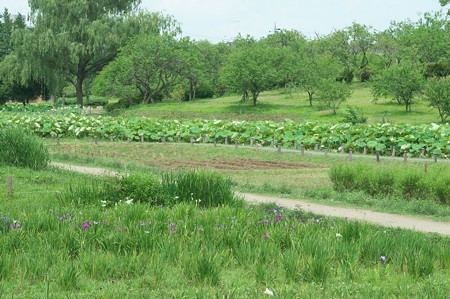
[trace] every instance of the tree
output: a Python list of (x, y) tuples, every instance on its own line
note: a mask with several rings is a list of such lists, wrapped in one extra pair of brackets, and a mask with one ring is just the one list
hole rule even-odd
[(310, 48), (306, 55), (301, 59), (297, 59), (300, 63), (297, 67), (295, 75), (295, 80), (303, 90), (307, 92), (310, 106), (311, 108), (313, 105), (313, 98), (319, 88), (320, 88), (324, 81), (334, 81), (338, 77), (340, 66), (331, 56), (325, 54), (319, 55)]
[(178, 40), (173, 36), (169, 34), (142, 34), (132, 39), (121, 51), (115, 60), (110, 63), (99, 75), (94, 82), (94, 89), (98, 94), (119, 96), (124, 98), (131, 99), (137, 94), (140, 96), (142, 103), (153, 103), (157, 101), (158, 97), (162, 99), (162, 94), (170, 88), (180, 84), (186, 77), (187, 66), (186, 55), (189, 45), (189, 41), (185, 40)]
[(442, 7), (443, 6), (444, 6), (450, 3), (450, 0), (439, 0), (439, 1)]
[(16, 44), (21, 46), (17, 54), (19, 60), (28, 62), (29, 72), (22, 74), (22, 81), (26, 81), (29, 77), (40, 78), (51, 84), (57, 79), (64, 82), (60, 85), (65, 86), (65, 82), (70, 82), (75, 87), (78, 104), (83, 105), (83, 84), (86, 79), (95, 75), (116, 56), (120, 47), (124, 45), (130, 37), (141, 31), (158, 32), (164, 20), (159, 14), (147, 14), (143, 13), (128, 17), (129, 13), (134, 11), (141, 0), (78, 0), (64, 1), (42, 0), (30, 0), (32, 30), (23, 30), (15, 39)]
[(346, 83), (334, 81), (323, 81), (319, 88), (317, 92), (318, 98), (321, 103), (332, 110), (334, 115), (336, 115), (336, 112), (339, 107), (341, 103), (345, 102), (352, 94), (352, 91), (349, 85)]
[(431, 107), (437, 109), (442, 122), (444, 122), (450, 115), (450, 76), (443, 78), (435, 78), (429, 79), (426, 85), (424, 93), (425, 95), (425, 99), (429, 102)]
[(276, 49), (270, 47), (262, 43), (248, 41), (233, 49), (227, 62), (221, 71), (223, 81), (230, 91), (240, 92), (244, 94), (244, 99), (247, 92), (251, 93), (254, 107), (256, 106), (258, 97), (261, 92), (269, 89), (276, 84), (277, 75), (273, 61), (275, 56)]
[(414, 96), (423, 89), (424, 81), (423, 75), (421, 71), (421, 67), (405, 61), (400, 64), (397, 64), (385, 70), (373, 78), (372, 93), (376, 98), (382, 96), (386, 98), (392, 96), (400, 103), (404, 103), (405, 105), (406, 112), (410, 112)]

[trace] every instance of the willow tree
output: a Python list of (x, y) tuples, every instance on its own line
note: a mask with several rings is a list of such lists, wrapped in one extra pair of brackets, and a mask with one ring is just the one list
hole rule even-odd
[(160, 15), (156, 14), (133, 14), (142, 0), (62, 0), (58, 1), (50, 0), (30, 0), (32, 29), (24, 30), (16, 36), (15, 43), (21, 45), (16, 54), (18, 60), (28, 62), (28, 72), (23, 72), (22, 77), (42, 78), (46, 81), (62, 80), (66, 83), (70, 83), (75, 87), (78, 104), (83, 105), (83, 82), (100, 71), (105, 66), (116, 56), (120, 47), (124, 45), (129, 37), (140, 31), (159, 31)]

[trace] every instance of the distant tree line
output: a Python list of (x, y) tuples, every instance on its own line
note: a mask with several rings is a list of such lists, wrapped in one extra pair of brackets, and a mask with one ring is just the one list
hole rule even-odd
[[(127, 106), (142, 103), (153, 103), (167, 99), (189, 101), (198, 98), (220, 97), (226, 93), (237, 93), (245, 100), (249, 99), (256, 106), (261, 92), (277, 88), (297, 88), (307, 93), (310, 107), (319, 101), (335, 113), (341, 103), (352, 94), (350, 82), (369, 82), (375, 98), (383, 97), (390, 98), (405, 106), (405, 111), (410, 111), (415, 99), (421, 96), (439, 111), (442, 121), (450, 115), (447, 83), (450, 72), (450, 16), (441, 12), (424, 14), (419, 21), (392, 22), (389, 28), (379, 33), (370, 27), (356, 23), (326, 35), (308, 39), (300, 32), (293, 30), (278, 30), (260, 39), (239, 35), (230, 42), (213, 43), (206, 41), (198, 41), (182, 36), (182, 30), (176, 21), (169, 16), (139, 10), (140, 0), (110, 0), (56, 2), (49, 0), (31, 1), (30, 27), (26, 26), (22, 16), (13, 20), (6, 9), (0, 19), (0, 103), (9, 100), (27, 100), (34, 97), (72, 93), (82, 106), (84, 96), (91, 94), (117, 97), (121, 99), (117, 106)], [(444, 6), (448, 1), (440, 0)]]

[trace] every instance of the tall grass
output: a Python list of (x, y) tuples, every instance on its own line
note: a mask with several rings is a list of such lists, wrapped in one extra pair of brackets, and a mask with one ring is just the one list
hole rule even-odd
[(36, 136), (30, 133), (17, 128), (2, 128), (0, 131), (0, 164), (11, 166), (24, 167), (36, 170), (45, 168), (50, 160), (50, 156), (46, 147), (44, 147), (43, 142)]
[(330, 177), (336, 190), (341, 191), (363, 191), (371, 195), (396, 195), (408, 199), (434, 200), (443, 204), (450, 205), (450, 167), (447, 165), (430, 165), (424, 166), (420, 165), (376, 164), (368, 161), (354, 163), (340, 164), (332, 166), (330, 173)]

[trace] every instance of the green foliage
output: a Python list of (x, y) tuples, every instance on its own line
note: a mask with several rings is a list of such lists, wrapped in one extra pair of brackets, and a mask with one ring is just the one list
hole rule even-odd
[(133, 200), (133, 202), (148, 203), (152, 205), (162, 205), (166, 203), (167, 197), (162, 185), (159, 177), (151, 173), (134, 173), (120, 179), (120, 192), (123, 198), (127, 198)]
[(336, 190), (341, 191), (363, 191), (371, 195), (397, 195), (407, 199), (417, 199), (428, 200), (432, 199), (440, 203), (449, 204), (449, 194), (448, 186), (450, 183), (450, 178), (448, 175), (449, 168), (447, 165), (430, 167), (426, 173), (420, 168), (416, 166), (380, 165), (375, 165), (372, 163), (366, 163), (359, 162), (355, 163), (342, 164), (333, 166), (330, 171), (330, 177)]
[(367, 117), (363, 115), (362, 111), (358, 110), (357, 110), (353, 107), (349, 106), (346, 110), (347, 110), (347, 114), (344, 117), (343, 122), (346, 123), (358, 124), (359, 123), (367, 123)]
[(140, 95), (142, 103), (154, 103), (160, 98), (171, 88), (181, 83), (185, 79), (184, 75), (188, 70), (186, 57), (189, 44), (187, 40), (180, 40), (176, 38), (174, 33), (156, 34), (150, 34), (146, 33), (135, 37), (124, 47), (114, 61), (109, 64), (100, 74), (94, 83), (94, 94), (111, 95), (125, 99), (134, 98), (136, 94)]
[(50, 157), (47, 149), (39, 138), (33, 134), (18, 128), (0, 128), (0, 150), (1, 154), (0, 159), (0, 164), (21, 167), (25, 167), (37, 170), (47, 167)]
[(438, 110), (441, 121), (444, 122), (450, 115), (450, 76), (442, 78), (435, 78), (429, 79), (424, 92), (425, 98), (430, 104), (430, 106)]
[(320, 103), (325, 106), (331, 109), (335, 115), (337, 110), (341, 103), (345, 102), (351, 95), (353, 91), (352, 91), (350, 87), (347, 83), (335, 82), (327, 82), (323, 81), (319, 88), (317, 93)]
[(202, 207), (212, 207), (226, 205), (236, 205), (239, 201), (232, 190), (232, 183), (230, 179), (222, 176), (218, 173), (209, 171), (186, 171), (179, 173), (167, 173), (162, 176), (162, 184), (164, 189), (167, 193), (171, 201), (176, 202), (190, 202)]
[(384, 71), (373, 78), (373, 94), (376, 98), (382, 96), (386, 98), (388, 97), (392, 97), (400, 103), (405, 103), (406, 112), (410, 112), (414, 97), (418, 93), (422, 91), (424, 84), (424, 80), (423, 75), (419, 66), (406, 62), (402, 62), (384, 70)]

